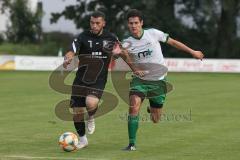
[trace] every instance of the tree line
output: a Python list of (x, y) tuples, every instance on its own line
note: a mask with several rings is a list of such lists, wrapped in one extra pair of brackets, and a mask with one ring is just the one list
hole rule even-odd
[[(170, 34), (171, 37), (178, 39), (184, 42), (188, 45), (196, 49), (204, 51), (207, 58), (240, 58), (240, 12), (240, 0), (123, 0), (125, 1), (117, 0), (94, 0), (90, 1), (80, 0), (76, 0), (78, 4), (66, 6), (65, 10), (60, 13), (52, 13), (51, 23), (55, 23), (62, 17), (73, 21), (77, 28), (87, 29), (89, 25), (88, 18), (92, 11), (97, 10), (103, 11), (107, 16), (107, 26), (109, 30), (117, 34), (120, 39), (124, 37), (127, 33), (127, 30), (125, 14), (131, 8), (135, 8), (141, 10), (145, 16), (144, 17), (144, 25), (146, 28), (153, 27)], [(176, 50), (164, 45), (163, 48), (165, 50), (165, 56), (170, 57), (182, 57), (185, 55), (176, 51)], [(38, 16), (41, 17), (41, 13), (38, 13), (36, 17), (32, 16), (35, 20), (34, 24), (38, 24), (39, 20)], [(0, 0), (5, 6), (9, 5), (7, 0)], [(41, 31), (35, 32), (35, 36)], [(14, 0), (17, 1), (27, 1), (25, 0)], [(14, 17), (14, 13), (10, 14)], [(27, 31), (24, 35), (28, 35)], [(17, 20), (13, 18), (12, 21)], [(32, 29), (25, 29), (30, 31)], [(20, 37), (19, 40), (23, 40)], [(15, 37), (14, 39), (19, 39)]]

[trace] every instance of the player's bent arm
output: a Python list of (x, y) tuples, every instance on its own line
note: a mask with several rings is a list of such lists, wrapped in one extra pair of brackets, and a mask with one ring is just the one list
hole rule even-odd
[(169, 38), (167, 42), (167, 44), (168, 44), (174, 47), (187, 53), (190, 53), (194, 58), (202, 60), (204, 56), (204, 54), (200, 51), (196, 51), (187, 46), (181, 42), (178, 41), (172, 38)]
[(128, 66), (132, 69), (130, 70), (135, 71), (135, 69), (132, 62), (127, 50), (123, 49), (122, 50), (121, 54), (118, 55), (128, 64)]
[(118, 59), (116, 58), (121, 57), (128, 65), (134, 73), (135, 74), (142, 77), (143, 75), (144, 77), (144, 72), (136, 68), (138, 67), (134, 66), (134, 63), (132, 62), (130, 57), (128, 51), (121, 46), (120, 47), (120, 43), (116, 43), (113, 48), (112, 53), (114, 59)]
[(69, 51), (65, 54), (64, 59), (63, 66), (66, 70), (67, 67), (71, 62), (75, 55), (76, 54), (72, 51)]
[(119, 42), (115, 43), (115, 44), (112, 51), (113, 58), (116, 59), (119, 57), (121, 57), (128, 65), (131, 69), (132, 71), (136, 71), (135, 70), (133, 66), (133, 62), (132, 64), (131, 59), (127, 50), (121, 46)]
[(140, 76), (140, 77), (144, 76), (145, 72), (144, 74), (144, 71), (139, 70), (134, 64), (131, 59), (127, 50), (126, 49), (122, 49), (121, 55), (120, 53), (119, 55), (128, 65), (135, 75)]

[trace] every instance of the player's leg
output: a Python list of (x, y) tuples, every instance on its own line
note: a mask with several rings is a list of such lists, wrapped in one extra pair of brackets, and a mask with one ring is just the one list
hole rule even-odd
[(163, 110), (162, 108), (166, 98), (167, 85), (166, 80), (159, 80), (161, 81), (153, 82), (149, 82), (148, 86), (149, 90), (147, 94), (148, 100), (149, 98), (150, 108), (149, 106), (148, 111), (151, 115), (151, 119), (153, 122), (154, 123), (158, 123), (161, 117)]
[(85, 131), (85, 123), (84, 119), (85, 105), (86, 107), (85, 100), (87, 98), (83, 97), (73, 96), (71, 98), (71, 106), (73, 109), (73, 116), (74, 126), (80, 138), (79, 144), (77, 146), (78, 150), (79, 149), (86, 147), (88, 144), (88, 142)]
[(151, 116), (150, 114), (150, 116), (153, 123), (158, 123), (160, 121), (163, 110), (163, 104), (154, 105), (156, 104), (152, 105), (150, 101), (150, 108), (149, 108)]
[(99, 99), (99, 98), (94, 95), (88, 95), (86, 98), (86, 104), (89, 117), (88, 116), (87, 125), (88, 133), (91, 134), (93, 134), (95, 130), (95, 124), (94, 115), (96, 112), (98, 107)]
[(95, 123), (94, 116), (97, 111), (98, 107), (98, 104), (102, 96), (104, 88), (105, 88), (106, 81), (97, 81), (99, 82), (93, 85), (89, 86), (88, 86), (87, 90), (86, 105), (88, 113), (87, 127), (88, 131), (89, 134), (93, 134), (95, 130)]
[(130, 88), (129, 99), (130, 102), (129, 107), (128, 126), (129, 144), (129, 146), (124, 150), (130, 150), (128, 151), (135, 150), (136, 150), (135, 146), (136, 142), (136, 138), (138, 127), (139, 119), (139, 115), (140, 107), (145, 96), (145, 87), (141, 79), (135, 77), (130, 84)]
[(136, 150), (135, 143), (136, 145), (136, 138), (139, 122), (139, 113), (140, 109), (143, 99), (140, 95), (133, 92), (130, 92), (130, 98), (129, 96), (130, 104), (129, 110), (128, 123), (128, 129), (129, 143), (128, 147), (125, 148), (125, 150), (130, 150), (128, 151)]
[(161, 95), (156, 97), (150, 98), (149, 97), (150, 108), (149, 108), (151, 116), (150, 114), (150, 116), (153, 123), (158, 123), (161, 118), (161, 117), (163, 110), (163, 105), (165, 101), (166, 97), (166, 95), (164, 94)]

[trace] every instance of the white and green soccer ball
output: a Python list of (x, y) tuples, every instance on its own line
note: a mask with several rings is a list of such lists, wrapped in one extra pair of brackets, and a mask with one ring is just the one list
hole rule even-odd
[(67, 152), (71, 152), (76, 150), (77, 149), (78, 139), (77, 135), (73, 134), (75, 133), (70, 132), (66, 132), (64, 133), (60, 136), (59, 141), (60, 148)]

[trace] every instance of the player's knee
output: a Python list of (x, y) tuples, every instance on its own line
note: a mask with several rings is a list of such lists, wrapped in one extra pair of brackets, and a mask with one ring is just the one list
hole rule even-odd
[(138, 115), (139, 111), (139, 108), (141, 108), (137, 105), (133, 105), (129, 107), (129, 113), (132, 115)]
[(93, 110), (97, 108), (99, 100), (97, 97), (93, 96), (88, 96), (86, 99), (86, 105), (89, 110)]
[(87, 108), (92, 109), (93, 109), (97, 108), (98, 104), (99, 103), (92, 102), (88, 102), (86, 103), (87, 107)]
[(93, 110), (97, 108), (98, 104), (99, 103), (94, 103), (88, 102), (90, 103), (85, 103), (88, 105), (86, 106), (88, 110)]
[(135, 95), (131, 95), (130, 97), (130, 101), (129, 114), (132, 115), (138, 115), (142, 101), (142, 100), (139, 96)]

